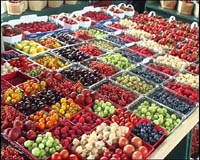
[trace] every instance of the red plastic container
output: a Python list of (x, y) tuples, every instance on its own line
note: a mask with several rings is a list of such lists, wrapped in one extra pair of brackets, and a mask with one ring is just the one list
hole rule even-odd
[(5, 93), (3, 92), (5, 91), (9, 88), (13, 86), (8, 82), (5, 80), (1, 78), (1, 94)]
[[(160, 138), (152, 147), (155, 148), (160, 144), (161, 144), (165, 137), (167, 133), (168, 132), (164, 129), (156, 125), (155, 126), (154, 128), (158, 131), (162, 131), (163, 133), (163, 134)], [(151, 124), (152, 122), (144, 118), (140, 120), (136, 125), (136, 126), (140, 124), (147, 123), (147, 124)]]
[[(9, 50), (9, 51), (2, 52), (1, 55), (14, 54), (18, 57), (19, 55), (19, 53), (13, 50)], [(11, 59), (12, 59), (12, 58), (11, 57)], [(9, 58), (9, 60), (10, 60), (10, 59)]]
[(10, 74), (3, 76), (2, 78), (10, 83), (14, 86), (16, 86), (27, 81), (28, 80), (34, 79), (18, 71), (16, 72), (14, 72)]

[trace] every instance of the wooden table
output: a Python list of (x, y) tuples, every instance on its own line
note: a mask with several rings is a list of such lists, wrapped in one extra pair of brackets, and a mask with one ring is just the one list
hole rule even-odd
[(164, 140), (148, 158), (149, 159), (163, 159), (178, 145), (181, 141), (193, 128), (199, 121), (199, 106), (188, 118), (184, 120), (182, 124), (170, 135)]

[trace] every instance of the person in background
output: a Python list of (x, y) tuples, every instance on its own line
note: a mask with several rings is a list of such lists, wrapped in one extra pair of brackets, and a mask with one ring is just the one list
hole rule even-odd
[(89, 0), (89, 2), (90, 4), (96, 6), (94, 7), (99, 7), (108, 6), (112, 4), (112, 1), (96, 0)]
[(137, 12), (139, 13), (143, 13), (145, 10), (145, 6), (146, 0), (126, 0), (126, 4), (132, 4)]

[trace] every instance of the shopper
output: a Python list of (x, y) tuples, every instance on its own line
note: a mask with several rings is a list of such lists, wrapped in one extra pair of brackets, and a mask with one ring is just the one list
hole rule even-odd
[(126, 4), (132, 4), (137, 12), (142, 13), (144, 12), (145, 8), (145, 6), (146, 0), (126, 0)]

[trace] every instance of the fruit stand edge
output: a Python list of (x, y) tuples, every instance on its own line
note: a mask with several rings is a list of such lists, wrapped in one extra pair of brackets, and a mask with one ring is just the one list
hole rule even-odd
[[(149, 159), (163, 159), (169, 155), (170, 153), (181, 141), (193, 128), (199, 121), (199, 107), (197, 107), (195, 111), (177, 128), (171, 135), (164, 140), (162, 144), (160, 144), (156, 150), (147, 158)], [(186, 158), (188, 158), (187, 156)]]
[(149, 12), (151, 11), (155, 11), (156, 13), (157, 14), (165, 18), (169, 18), (171, 16), (175, 16), (177, 20), (183, 21), (185, 23), (190, 23), (190, 24), (194, 22), (195, 21), (199, 23), (199, 18), (197, 18), (193, 15), (186, 15), (180, 14), (176, 11), (176, 7), (174, 10), (164, 9), (160, 6), (160, 0), (154, 0), (156, 1), (148, 0), (147, 0), (145, 6), (145, 10)]

